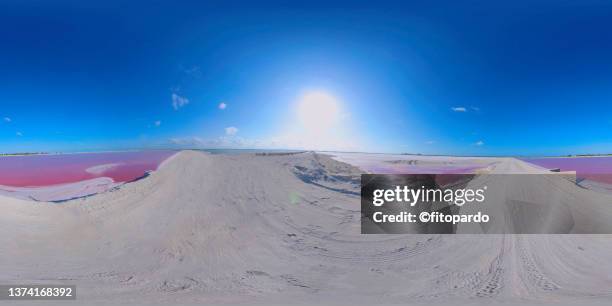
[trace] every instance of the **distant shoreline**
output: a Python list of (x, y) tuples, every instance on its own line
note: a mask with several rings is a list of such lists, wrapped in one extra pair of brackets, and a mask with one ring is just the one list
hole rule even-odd
[(410, 153), (405, 152), (399, 153), (371, 152), (347, 151), (313, 150), (269, 149), (233, 148), (235, 149), (226, 148), (222, 149), (216, 148), (156, 148), (146, 149), (136, 149), (114, 150), (62, 152), (27, 152), (5, 153), (0, 153), (0, 157), (43, 155), (85, 154), (100, 153), (126, 152), (143, 151), (180, 151), (185, 150), (208, 151), (214, 152), (225, 151), (239, 151), (259, 153), (264, 152), (298, 152), (311, 151), (323, 153), (347, 153), (370, 154), (399, 155), (426, 156), (459, 157), (490, 157), (535, 158), (575, 158), (598, 157), (612, 157), (612, 153), (575, 154), (561, 155), (464, 155), (442, 154), (432, 154)]
[(20, 152), (18, 153), (0, 153), (0, 156), (20, 156), (37, 155), (47, 155), (51, 153), (45, 152)]

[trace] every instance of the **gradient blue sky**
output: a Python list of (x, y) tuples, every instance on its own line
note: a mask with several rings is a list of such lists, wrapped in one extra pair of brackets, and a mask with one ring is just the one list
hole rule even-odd
[[(473, 155), (550, 155), (574, 153), (612, 153), (612, 3), (604, 1), (555, 1), (461, 2), (454, 1), (386, 2), (382, 1), (350, 2), (311, 1), (294, 5), (269, 2), (200, 3), (176, 1), (115, 4), (104, 1), (97, 3), (26, 1), (2, 1), (0, 13), (0, 152), (107, 150), (155, 147), (259, 147), (328, 149)], [(339, 110), (329, 138), (321, 139), (321, 147), (311, 140), (303, 141), (297, 108), (303, 96), (313, 92), (324, 93), (337, 101)]]

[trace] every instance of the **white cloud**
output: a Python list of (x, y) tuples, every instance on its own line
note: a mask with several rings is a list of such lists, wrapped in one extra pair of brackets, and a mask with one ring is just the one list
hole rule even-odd
[(238, 128), (231, 126), (230, 127), (226, 127), (225, 130), (225, 134), (229, 136), (232, 136), (237, 134), (238, 132)]
[(323, 147), (319, 143), (315, 144), (303, 139), (299, 139), (293, 136), (300, 136), (293, 134), (277, 137), (270, 137), (259, 139), (249, 139), (241, 137), (237, 135), (225, 135), (211, 139), (205, 139), (198, 137), (191, 136), (185, 137), (177, 137), (168, 139), (169, 144), (175, 147), (184, 148), (217, 149), (236, 149), (240, 148), (257, 149), (284, 149), (307, 150), (360, 150), (353, 143), (334, 141), (333, 145), (325, 143)]
[(214, 148), (255, 148), (259, 147), (260, 142), (255, 140), (249, 140), (236, 136), (221, 136), (216, 139), (211, 140), (207, 142), (207, 145)]
[[(331, 106), (331, 121), (326, 128), (321, 129), (321, 111), (325, 112), (326, 108), (316, 107), (305, 105), (304, 97), (298, 98), (290, 112), (283, 116), (284, 124), (274, 132), (255, 139), (241, 137), (244, 133), (234, 126), (226, 126), (221, 137), (214, 138), (182, 137), (169, 139), (170, 145), (186, 148), (190, 147), (199, 148), (247, 148), (270, 149), (319, 150), (331, 150), (354, 151), (364, 150), (366, 145), (351, 129), (351, 113), (346, 109), (341, 108), (341, 100), (328, 94), (321, 94), (312, 96), (304, 94), (311, 100), (307, 101), (316, 106), (321, 103)], [(217, 101), (217, 108), (221, 110), (228, 107), (227, 102)]]
[(464, 107), (451, 107), (451, 110), (455, 112), (467, 112), (467, 109)]
[(155, 126), (158, 127), (161, 125), (161, 120), (158, 120), (154, 122)]
[(192, 67), (184, 69), (183, 68), (184, 73), (194, 78), (199, 78), (203, 75), (199, 66), (192, 66)]
[(173, 93), (172, 96), (172, 105), (175, 110), (177, 110), (185, 105), (189, 104), (189, 100), (186, 98), (175, 93)]
[(477, 146), (483, 146), (484, 144), (485, 143), (481, 140), (478, 141), (474, 144)]
[(270, 148), (267, 146), (263, 142), (256, 140), (249, 140), (242, 138), (238, 136), (221, 136), (217, 138), (213, 139), (203, 139), (199, 137), (191, 136), (187, 137), (181, 137), (171, 138), (168, 140), (171, 144), (179, 147), (188, 148), (254, 148), (263, 147)]
[(433, 144), (436, 142), (432, 140), (427, 141), (425, 143), (429, 145)]
[(175, 138), (171, 138), (170, 137), (169, 142), (175, 145), (182, 146), (186, 146), (201, 147), (205, 145), (206, 141), (198, 137), (177, 137)]
[(9, 123), (13, 120), (9, 117), (5, 117), (3, 118), (5, 122)]
[(16, 132), (16, 136), (20, 136), (19, 137), (23, 136), (23, 133), (18, 131)]

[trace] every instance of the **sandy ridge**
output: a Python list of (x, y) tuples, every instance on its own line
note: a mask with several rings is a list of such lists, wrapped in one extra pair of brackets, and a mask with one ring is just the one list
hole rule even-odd
[[(359, 170), (321, 155), (310, 153), (283, 156), (215, 155), (185, 150), (176, 155), (149, 177), (103, 194), (56, 205), (1, 198), (0, 233), (0, 283), (62, 283), (79, 285), (79, 303), (179, 304), (224, 303), (313, 303), (319, 301), (333, 304), (402, 303), (444, 304), (448, 303), (487, 304), (494, 302), (524, 302), (542, 303), (558, 301), (588, 303), (609, 302), (612, 292), (612, 266), (607, 258), (612, 248), (612, 240), (607, 236), (547, 235), (454, 235), (359, 235), (359, 197), (351, 193), (357, 188), (351, 178), (359, 174)], [(519, 160), (501, 160), (495, 171), (536, 171)]]

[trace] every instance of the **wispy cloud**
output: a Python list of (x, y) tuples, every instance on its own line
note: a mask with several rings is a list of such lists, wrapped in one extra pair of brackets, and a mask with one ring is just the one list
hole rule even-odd
[(434, 140), (431, 140), (424, 142), (429, 145), (431, 145), (435, 143), (435, 141)]
[[(170, 146), (181, 148), (226, 148), (230, 149), (235, 148), (243, 148), (278, 149), (295, 149), (297, 150), (312, 149), (311, 145), (294, 137), (269, 137), (261, 139), (250, 139), (241, 137), (237, 135), (224, 135), (211, 139), (206, 139), (195, 136), (176, 137), (170, 138), (167, 141)], [(354, 150), (359, 148), (352, 144), (344, 144), (342, 142), (338, 148), (345, 150)]]
[(223, 102), (221, 102), (220, 104), (219, 102), (218, 109), (223, 110), (225, 110), (227, 108), (227, 104)]
[(455, 112), (467, 112), (467, 109), (464, 107), (451, 107), (451, 110)]
[(231, 126), (230, 127), (226, 127), (225, 130), (225, 134), (229, 136), (232, 136), (237, 134), (238, 132), (238, 128)]
[(174, 137), (176, 138), (171, 138), (170, 137), (169, 142), (175, 145), (183, 146), (187, 146), (200, 147), (205, 145), (206, 141), (199, 137)]
[(19, 137), (23, 136), (23, 133), (19, 131), (17, 131), (16, 134), (16, 136), (20, 136)]
[(480, 140), (475, 143), (474, 144), (474, 145), (479, 146), (483, 146), (485, 144), (484, 141)]
[(8, 123), (9, 123), (13, 120), (9, 117), (4, 117), (3, 120)]
[(154, 124), (157, 128), (158, 127), (161, 125), (161, 120), (158, 120), (154, 122)]
[(178, 93), (172, 93), (172, 105), (175, 110), (177, 110), (182, 107), (188, 104), (189, 104), (189, 100), (186, 98), (177, 94)]
[(199, 66), (193, 66), (188, 68), (183, 68), (181, 67), (184, 73), (194, 78), (199, 78), (203, 75)]
[(252, 148), (261, 147), (260, 141), (254, 140), (250, 140), (244, 139), (238, 136), (224, 136), (226, 135), (213, 139), (203, 139), (199, 137), (195, 136), (181, 137), (170, 138), (169, 141), (172, 145), (179, 147), (186, 148)]
[(470, 107), (473, 111), (477, 112), (480, 111), (480, 108), (476, 106), (472, 106)]

